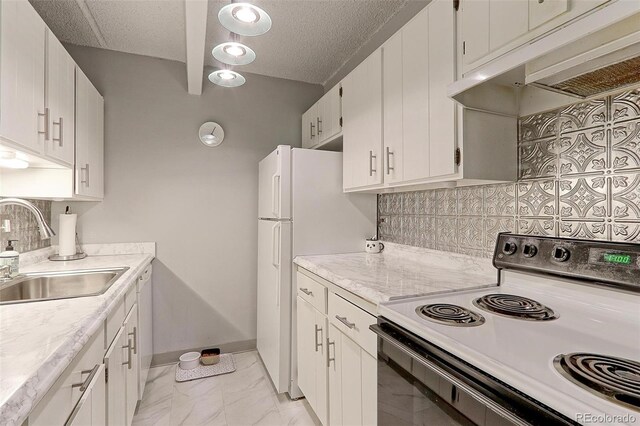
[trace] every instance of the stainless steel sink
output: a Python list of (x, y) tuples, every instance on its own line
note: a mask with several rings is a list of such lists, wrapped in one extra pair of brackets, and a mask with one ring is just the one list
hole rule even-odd
[(27, 273), (5, 283), (0, 283), (0, 305), (58, 299), (62, 299), (100, 295), (107, 291), (110, 287), (123, 273), (129, 269), (128, 267), (116, 268), (84, 270), (60, 272)]

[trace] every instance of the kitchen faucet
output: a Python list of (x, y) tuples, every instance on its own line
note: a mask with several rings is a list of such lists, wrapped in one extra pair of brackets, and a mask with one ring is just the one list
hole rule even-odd
[(5, 198), (0, 200), (0, 207), (4, 205), (16, 205), (24, 207), (30, 211), (36, 218), (40, 233), (42, 239), (48, 239), (55, 235), (55, 233), (52, 229), (46, 222), (43, 214), (41, 210), (32, 203), (28, 201), (22, 199), (16, 198)]

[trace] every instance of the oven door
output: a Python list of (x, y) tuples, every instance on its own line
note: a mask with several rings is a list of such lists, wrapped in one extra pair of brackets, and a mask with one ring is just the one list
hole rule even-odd
[(510, 390), (503, 384), (481, 375), (470, 366), (396, 325), (380, 317), (377, 325), (370, 327), (378, 336), (378, 425), (485, 425), (489, 426), (516, 425), (557, 425), (578, 424), (537, 404), (515, 390)]

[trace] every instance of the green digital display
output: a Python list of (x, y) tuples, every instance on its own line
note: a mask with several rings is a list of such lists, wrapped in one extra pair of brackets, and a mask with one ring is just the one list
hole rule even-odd
[(632, 263), (632, 259), (631, 255), (627, 254), (615, 253), (604, 253), (604, 261), (608, 263), (624, 265), (628, 265)]

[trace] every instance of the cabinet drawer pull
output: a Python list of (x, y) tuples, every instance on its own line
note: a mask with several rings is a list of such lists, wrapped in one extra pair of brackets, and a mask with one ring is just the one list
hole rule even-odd
[(133, 332), (128, 333), (129, 336), (133, 336), (133, 347), (132, 349), (134, 354), (137, 354), (137, 326), (134, 326), (133, 331)]
[(53, 126), (58, 125), (59, 131), (59, 137), (57, 138), (53, 137), (51, 141), (58, 142), (59, 147), (63, 147), (63, 119), (61, 116), (58, 122), (54, 121), (53, 122)]
[(321, 127), (322, 123), (322, 121), (318, 116), (317, 121), (317, 132), (319, 136), (322, 132), (323, 132)]
[(71, 385), (72, 388), (79, 388), (80, 391), (83, 392), (87, 389), (91, 381), (95, 375), (99, 368), (100, 364), (96, 364), (93, 369), (89, 370), (85, 370), (81, 371), (81, 374), (89, 374), (89, 376), (81, 383), (76, 383)]
[(313, 123), (314, 122), (310, 122), (310, 137), (312, 140), (315, 136), (314, 129), (315, 127)]
[[(333, 342), (329, 341), (328, 337), (327, 339), (327, 368), (329, 368), (331, 363), (331, 362), (335, 362), (335, 341)], [(330, 349), (333, 345), (334, 350), (334, 354), (332, 358), (330, 354)]]
[(392, 170), (393, 172), (394, 168), (395, 167), (391, 167), (390, 162), (390, 157), (393, 156), (394, 156), (394, 154), (390, 149), (389, 147), (386, 147), (386, 161), (387, 175), (389, 175)]
[(374, 168), (374, 161), (377, 157), (378, 156), (374, 155), (373, 151), (370, 151), (369, 154), (369, 164), (370, 168), (369, 172), (369, 176), (374, 176), (372, 175), (378, 171), (375, 169)]
[(323, 344), (322, 339), (322, 334), (320, 337), (320, 343), (318, 343), (318, 332), (322, 333), (322, 328), (317, 325), (315, 325), (315, 352), (318, 352), (318, 348), (322, 348)]
[(122, 365), (127, 365), (128, 369), (132, 369), (132, 340), (128, 338), (128, 344), (122, 347), (124, 350), (126, 347), (128, 355), (127, 362), (123, 362)]
[(347, 319), (347, 317), (341, 317), (337, 315), (334, 317), (350, 329), (354, 329), (355, 327), (355, 323), (349, 322)]
[(39, 113), (38, 111), (38, 116), (40, 117), (44, 117), (45, 127), (44, 126), (45, 131), (38, 131), (38, 134), (44, 134), (45, 140), (49, 140), (50, 138), (50, 129), (49, 122), (50, 112), (49, 108), (45, 108), (44, 113)]
[(301, 291), (305, 294), (309, 296), (313, 297), (313, 292), (309, 290), (306, 288), (300, 288), (300, 292)]

